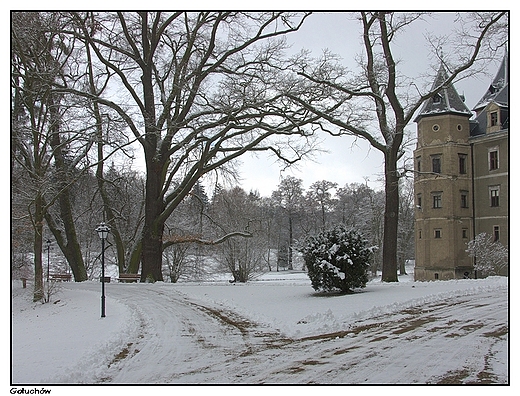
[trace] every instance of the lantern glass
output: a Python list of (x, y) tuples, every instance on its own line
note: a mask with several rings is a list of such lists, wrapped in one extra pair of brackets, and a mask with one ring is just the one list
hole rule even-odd
[(110, 227), (108, 227), (103, 221), (96, 229), (97, 232), (99, 237), (104, 240), (105, 239), (108, 237), (108, 233), (110, 232)]

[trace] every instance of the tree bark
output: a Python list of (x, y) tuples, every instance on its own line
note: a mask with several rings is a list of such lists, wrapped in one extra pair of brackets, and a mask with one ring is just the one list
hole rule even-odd
[(293, 220), (292, 213), (289, 213), (289, 237), (288, 258), (288, 270), (293, 270)]
[[(58, 195), (58, 203), (61, 221), (62, 221), (66, 239), (66, 244), (60, 232), (60, 239), (56, 232), (56, 227), (50, 227), (55, 237), (57, 242), (65, 256), (74, 276), (74, 280), (78, 282), (87, 280), (88, 279), (84, 262), (77, 236), (72, 211), (72, 204), (70, 198), (70, 185), (66, 175), (72, 170), (67, 167), (62, 151), (63, 147), (60, 136), (59, 125), (59, 121), (57, 115), (58, 111), (53, 102), (49, 107), (53, 121), (51, 126), (52, 132), (50, 143), (52, 148), (56, 171)], [(50, 218), (50, 214), (46, 211), (46, 218)]]
[(142, 249), (142, 240), (139, 240), (134, 247), (130, 256), (129, 263), (128, 262), (127, 272), (129, 273), (134, 274), (138, 273), (141, 259)]
[(43, 274), (42, 257), (43, 231), (43, 201), (41, 196), (39, 193), (35, 200), (34, 225), (34, 280), (33, 303), (42, 300), (44, 296)]
[(143, 226), (141, 256), (142, 262), (141, 281), (163, 281), (162, 270), (162, 247), (163, 243), (162, 239), (164, 228), (164, 222), (161, 216), (165, 206), (161, 192), (162, 184), (162, 168), (161, 163), (151, 158), (147, 158), (146, 186), (145, 209), (144, 228)]
[(385, 155), (385, 200), (384, 221), (383, 244), (382, 282), (398, 282), (397, 271), (397, 243), (398, 221), (399, 195), (399, 179), (397, 171), (397, 157), (389, 150)]

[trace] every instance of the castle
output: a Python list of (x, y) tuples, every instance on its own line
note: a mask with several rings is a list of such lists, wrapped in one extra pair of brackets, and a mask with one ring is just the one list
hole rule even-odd
[(445, 68), (441, 64), (431, 90), (441, 87), (437, 94), (424, 103), (415, 121), (417, 125), (417, 146), (414, 152), (415, 226), (415, 280), (439, 280), (477, 277), (473, 264), (473, 260), (466, 251), (468, 242), (483, 231), (507, 247), (509, 238), (508, 206), (509, 157), (509, 72), (508, 57), (506, 56), (488, 90), (473, 109), (475, 116), (468, 108), (452, 84), (444, 84), (448, 77)]

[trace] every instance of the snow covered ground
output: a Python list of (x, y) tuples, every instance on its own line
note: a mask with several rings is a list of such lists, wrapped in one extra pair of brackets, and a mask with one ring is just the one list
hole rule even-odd
[(12, 282), (11, 343), (11, 385), (46, 386), (60, 384), (378, 384), (414, 384), (441, 383), (456, 384), (509, 384), (509, 356), (508, 279), (499, 276), (486, 279), (427, 282), (413, 282), (411, 276), (403, 276), (397, 284), (384, 284), (377, 280), (371, 281), (366, 288), (350, 295), (323, 295), (315, 293), (305, 273), (287, 271), (267, 274), (248, 284), (231, 284), (226, 281), (193, 283), (107, 284), (106, 318), (100, 318), (100, 282), (63, 283), (59, 294), (49, 304), (34, 304), (31, 299), (31, 287), (23, 289), (20, 282)]

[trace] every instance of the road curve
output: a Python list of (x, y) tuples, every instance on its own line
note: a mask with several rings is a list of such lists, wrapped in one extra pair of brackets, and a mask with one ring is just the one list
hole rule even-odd
[(171, 384), (176, 383), (225, 384), (242, 383), (257, 384), (268, 383), (313, 384), (412, 383), (507, 383), (508, 379), (500, 376), (495, 369), (497, 364), (507, 364), (508, 356), (503, 356), (508, 337), (507, 290), (495, 290), (475, 296), (462, 296), (405, 310), (399, 313), (365, 320), (339, 332), (296, 339), (289, 339), (269, 328), (251, 321), (237, 313), (191, 299), (169, 287), (155, 287), (151, 285), (121, 285), (110, 286), (110, 297), (119, 300), (137, 313), (139, 330), (123, 349), (115, 355), (101, 377), (90, 379), (97, 383)]

